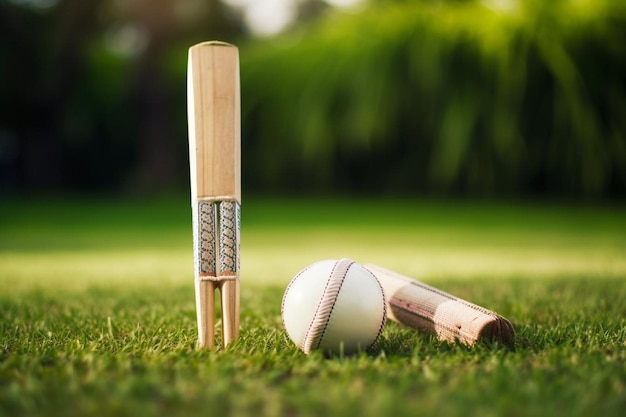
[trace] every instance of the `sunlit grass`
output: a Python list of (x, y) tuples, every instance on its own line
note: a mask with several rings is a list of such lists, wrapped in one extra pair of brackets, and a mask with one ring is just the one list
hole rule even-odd
[[(622, 207), (576, 207), (570, 204), (493, 204), (469, 202), (249, 199), (243, 205), (241, 337), (227, 350), (197, 351), (195, 309), (192, 280), (190, 216), (187, 199), (139, 202), (63, 200), (33, 206), (30, 201), (14, 201), (0, 207), (0, 415), (106, 415), (311, 415), (363, 416), (432, 414), (451, 415), (542, 415), (583, 416), (598, 412), (608, 416), (619, 416), (626, 405), (626, 343), (625, 224)], [(299, 269), (319, 259), (345, 257), (398, 270), (495, 311), (510, 319), (518, 333), (515, 351), (485, 344), (471, 348), (443, 343), (392, 322), (386, 327), (379, 351), (350, 358), (302, 355), (283, 332), (279, 306), (286, 284)]]
[[(453, 202), (338, 200), (253, 200), (244, 203), (242, 226), (242, 278), (245, 285), (286, 284), (299, 269), (319, 259), (349, 257), (363, 263), (378, 263), (424, 280), (515, 277), (520, 276), (542, 277), (578, 275), (623, 277), (626, 273), (626, 215), (618, 208), (590, 208), (561, 205), (498, 204)], [(188, 283), (192, 278), (190, 213), (187, 202), (183, 199), (118, 204), (104, 200), (93, 202), (83, 200), (20, 205), (4, 207), (0, 253), (1, 286), (24, 289), (46, 282), (48, 276), (53, 275), (69, 285), (80, 288), (92, 284), (154, 285), (155, 280), (177, 283)]]

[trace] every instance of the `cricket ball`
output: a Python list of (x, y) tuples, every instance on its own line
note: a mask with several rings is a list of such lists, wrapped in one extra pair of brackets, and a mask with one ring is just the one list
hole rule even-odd
[(316, 350), (321, 350), (325, 352), (351, 354), (371, 349), (379, 339), (386, 322), (386, 304), (382, 287), (376, 277), (367, 269), (352, 260), (346, 258), (338, 260), (323, 260), (310, 265), (296, 274), (287, 287), (283, 297), (281, 312), (284, 326), (291, 340), (306, 354)]

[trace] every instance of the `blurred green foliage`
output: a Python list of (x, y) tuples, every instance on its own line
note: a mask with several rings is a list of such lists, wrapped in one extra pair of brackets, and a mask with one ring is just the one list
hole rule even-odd
[(97, 0), (10, 0), (0, 3), (0, 190), (109, 189), (136, 193), (188, 188), (188, 162), (185, 88), (187, 48), (197, 42), (217, 38), (240, 46), (243, 118), (243, 185), (246, 193), (339, 193), (488, 195), (497, 196), (552, 195), (596, 199), (626, 196), (626, 3), (622, 0), (364, 0), (357, 8), (338, 10), (319, 0), (300, 1), (299, 23), (279, 36), (257, 39), (248, 34), (241, 12), (220, 0), (162, 0), (158, 2)]
[(164, 0), (154, 1), (132, 0), (0, 0), (0, 191), (55, 192), (59, 190), (122, 191), (133, 194), (175, 189), (188, 188), (188, 163), (185, 84), (187, 49), (191, 44), (212, 38), (234, 42), (246, 35), (241, 17), (219, 0)]
[(626, 2), (605, 0), (516, 1), (379, 1), (359, 13), (336, 15), (283, 37), (249, 45), (242, 54), (242, 85), (247, 183), (255, 190), (278, 186), (285, 190), (322, 190), (406, 193), (455, 193), (481, 195), (544, 194), (592, 197), (624, 195), (626, 178)]

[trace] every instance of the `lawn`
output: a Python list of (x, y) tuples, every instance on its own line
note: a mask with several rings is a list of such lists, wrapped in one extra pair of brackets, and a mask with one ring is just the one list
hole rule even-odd
[[(270, 416), (410, 416), (431, 414), (450, 416), (621, 416), (626, 405), (626, 209), (622, 205), (592, 206), (562, 203), (433, 201), (419, 200), (248, 199), (242, 206), (242, 299), (241, 336), (228, 349), (196, 350), (196, 338), (189, 203), (185, 197), (154, 200), (124, 200), (99, 198), (9, 199), (0, 204), (0, 416), (141, 416), (247, 415)], [(413, 277), (502, 314), (512, 322), (518, 335), (515, 349), (485, 343), (472, 348), (443, 342), (391, 322), (386, 327), (378, 351), (349, 357), (304, 356), (288, 339), (281, 325), (280, 304), (285, 286), (296, 272), (319, 259), (349, 257), (363, 263), (375, 263)]]

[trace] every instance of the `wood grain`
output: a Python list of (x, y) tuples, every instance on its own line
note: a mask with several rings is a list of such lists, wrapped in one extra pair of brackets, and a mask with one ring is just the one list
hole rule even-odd
[(388, 317), (392, 320), (424, 332), (435, 333), (439, 339), (454, 342), (458, 341), (471, 346), (480, 340), (495, 340), (507, 346), (513, 346), (515, 342), (515, 335), (514, 328), (508, 320), (494, 312), (454, 296), (443, 291), (374, 264), (368, 264), (364, 266), (375, 275), (383, 287), (388, 309)]
[(239, 228), (239, 207), (241, 200), (240, 90), (238, 49), (233, 45), (216, 41), (199, 43), (191, 47), (188, 56), (188, 111), (190, 174), (194, 242), (194, 265), (198, 334), (198, 346), (212, 348), (215, 344), (215, 305), (216, 290), (220, 292), (222, 315), (222, 339), (225, 347), (239, 335)]
[(241, 152), (240, 137), (241, 133), (240, 108), (240, 83), (238, 49), (234, 46), (223, 42), (211, 41), (194, 45), (189, 49), (188, 74), (188, 116), (190, 155), (190, 174), (192, 199), (207, 197), (221, 200), (234, 199), (241, 203)]

